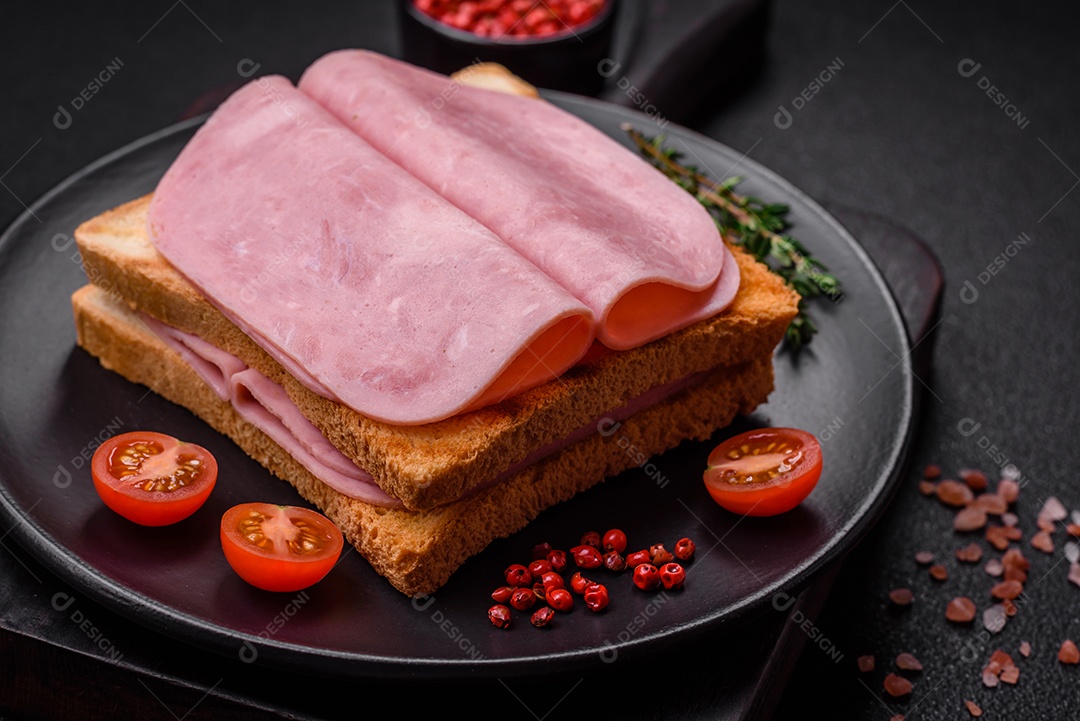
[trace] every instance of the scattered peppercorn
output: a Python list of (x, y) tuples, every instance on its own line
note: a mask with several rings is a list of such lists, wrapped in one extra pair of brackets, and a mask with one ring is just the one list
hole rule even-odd
[(552, 550), (548, 552), (546, 560), (550, 563), (553, 571), (557, 573), (561, 573), (564, 572), (567, 566), (567, 556), (565, 551), (559, 550)]
[(659, 569), (660, 579), (665, 589), (670, 590), (678, 590), (683, 588), (686, 577), (686, 573), (683, 567), (679, 564), (671, 562), (665, 564)]
[(587, 607), (594, 612), (599, 612), (608, 606), (609, 602), (609, 594), (607, 589), (604, 585), (594, 583), (587, 587), (584, 594), (584, 600)]
[(643, 563), (635, 567), (633, 574), (633, 583), (640, 589), (646, 591), (652, 591), (659, 587), (661, 583), (660, 573), (656, 567), (650, 563)]
[(649, 550), (652, 564), (659, 567), (674, 560), (673, 554), (666, 549), (663, 544), (654, 544)]
[(674, 549), (674, 553), (676, 558), (681, 561), (688, 561), (692, 559), (696, 549), (696, 546), (690, 538), (683, 538), (676, 542)]
[(533, 582), (532, 575), (525, 566), (518, 564), (514, 564), (507, 568), (504, 574), (507, 584), (512, 587), (523, 587), (530, 586)]
[(591, 547), (598, 550), (601, 548), (601, 536), (595, 531), (588, 531), (582, 535), (579, 545)]
[(551, 621), (554, 616), (554, 610), (547, 605), (536, 610), (532, 615), (530, 619), (531, 624), (535, 627), (540, 628), (546, 627)]
[(554, 588), (547, 592), (547, 603), (554, 609), (561, 612), (567, 612), (571, 610), (573, 605), (573, 598), (570, 592), (563, 588)]
[(531, 556), (532, 560), (546, 560), (549, 553), (553, 550), (550, 544), (546, 542), (538, 544), (533, 547)]
[(543, 574), (553, 571), (551, 564), (545, 559), (538, 559), (533, 561), (527, 566), (534, 578), (539, 578), (543, 576)]
[(545, 574), (540, 578), (546, 595), (550, 595), (551, 589), (565, 588), (565, 582), (561, 575), (554, 572), (545, 573)]
[(610, 529), (604, 535), (602, 541), (602, 549), (609, 552), (612, 551), (622, 554), (626, 550), (628, 541), (625, 533), (618, 529)]
[(607, 552), (603, 555), (603, 563), (606, 568), (612, 571), (617, 572), (624, 570), (626, 566), (626, 562), (624, 557), (620, 555), (617, 551), (612, 550)]
[(573, 573), (570, 582), (570, 588), (576, 595), (583, 595), (587, 587), (594, 582), (582, 575), (580, 571)]
[(534, 606), (537, 600), (536, 595), (530, 588), (517, 588), (513, 593), (510, 600), (510, 605), (517, 610), (522, 611), (528, 610)]
[(488, 612), (488, 617), (491, 623), (497, 628), (504, 629), (509, 627), (511, 620), (510, 609), (503, 605), (498, 604), (491, 607)]
[(593, 569), (598, 568), (603, 564), (603, 560), (598, 550), (592, 546), (584, 545), (581, 545), (571, 548), (570, 552), (575, 564), (580, 568), (587, 569)]

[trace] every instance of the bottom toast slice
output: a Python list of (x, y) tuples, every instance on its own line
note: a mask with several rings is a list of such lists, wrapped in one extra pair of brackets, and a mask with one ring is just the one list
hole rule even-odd
[(625, 452), (630, 443), (646, 457), (666, 451), (688, 438), (703, 439), (765, 401), (773, 386), (772, 352), (741, 364), (716, 368), (700, 383), (623, 421), (617, 436), (598, 433), (558, 451), (500, 483), (443, 506), (423, 511), (381, 507), (345, 496), (322, 483), (265, 434), (240, 417), (229, 402), (221, 400), (177, 354), (151, 333), (134, 313), (97, 286), (87, 284), (72, 297), (79, 346), (98, 358), (102, 365), (184, 407), (238, 444), (246, 453), (278, 477), (292, 484), (300, 495), (333, 520), (374, 569), (400, 591), (411, 596), (434, 593), (467, 558), (480, 552), (492, 541), (521, 529), (543, 510), (639, 463), (642, 456)]

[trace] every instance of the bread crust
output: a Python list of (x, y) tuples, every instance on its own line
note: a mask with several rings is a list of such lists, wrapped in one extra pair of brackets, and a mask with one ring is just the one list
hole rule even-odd
[[(429, 594), (440, 588), (463, 562), (495, 540), (519, 530), (547, 508), (597, 484), (605, 478), (640, 464), (640, 459), (663, 452), (690, 438), (703, 439), (765, 401), (773, 386), (771, 351), (739, 364), (714, 369), (703, 382), (625, 420), (614, 435), (595, 434), (544, 459), (503, 482), (431, 510), (388, 509), (350, 498), (322, 483), (266, 435), (241, 418), (229, 403), (221, 400), (174, 351), (152, 334), (134, 312), (103, 288), (87, 284), (72, 296), (78, 344), (99, 359), (102, 365), (184, 407), (227, 436), (274, 475), (292, 484), (302, 497), (319, 508), (340, 527), (348, 541), (397, 589), (410, 596)], [(643, 455), (627, 453), (627, 447), (633, 447)]]
[(75, 234), (89, 280), (133, 307), (169, 325), (201, 337), (236, 356), (282, 386), (300, 409), (343, 453), (369, 472), (381, 487), (413, 510), (425, 510), (452, 502), (495, 477), (539, 447), (560, 438), (650, 388), (708, 369), (735, 366), (770, 356), (797, 310), (798, 297), (774, 274), (737, 247), (732, 248), (741, 272), (741, 286), (731, 307), (719, 315), (636, 349), (614, 353), (597, 344), (584, 360), (561, 377), (502, 403), (435, 423), (413, 426), (398, 426), (377, 422), (309, 390), (227, 319), (156, 251), (146, 234), (149, 195), (106, 212), (80, 225)]

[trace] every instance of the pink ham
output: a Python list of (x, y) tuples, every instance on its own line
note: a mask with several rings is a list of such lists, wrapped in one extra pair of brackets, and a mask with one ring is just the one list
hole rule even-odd
[(284, 78), (268, 77), (251, 82), (226, 101), (191, 140), (160, 182), (149, 210), (149, 235), (160, 252), (225, 314), (311, 389), (377, 420), (398, 424), (423, 424), (500, 400), (559, 375), (585, 354), (594, 334), (590, 310), (492, 233), (366, 143)]
[(695, 199), (602, 132), (546, 102), (465, 86), (446, 77), (368, 51), (348, 50), (326, 55), (307, 70), (298, 86), (382, 152), (500, 236), (590, 307), (598, 320), (597, 336), (613, 349), (630, 349), (719, 312), (730, 303), (739, 285), (737, 264), (728, 262), (715, 224)]
[(241, 417), (268, 436), (322, 482), (346, 496), (384, 507), (399, 507), (402, 503), (381, 489), (370, 475), (333, 446), (302, 413), (283, 388), (256, 371), (247, 367), (241, 360), (194, 335), (176, 329), (143, 314), (140, 319), (163, 343), (179, 354), (194, 372), (224, 401), (229, 402)]
[(233, 355), (220, 349), (195, 335), (189, 334), (167, 325), (145, 314), (140, 314), (140, 318), (144, 325), (161, 340), (179, 354), (215, 393), (222, 401), (229, 401), (231, 397), (231, 378), (248, 367)]

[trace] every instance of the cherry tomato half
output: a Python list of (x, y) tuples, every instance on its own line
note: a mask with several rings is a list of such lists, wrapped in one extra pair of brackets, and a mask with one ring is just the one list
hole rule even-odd
[(264, 590), (290, 592), (306, 588), (320, 581), (336, 563), (343, 547), (343, 537), (337, 526), (324, 516), (307, 508), (259, 503), (244, 503), (230, 509), (224, 514), (221, 524), (221, 542), (226, 559), (239, 576), (252, 585)]
[(96, 449), (91, 464), (93, 483), (99, 495), (109, 508), (133, 522), (147, 526), (161, 526), (175, 523), (189, 516), (203, 505), (216, 483), (218, 472), (217, 462), (210, 452), (198, 445), (182, 442), (172, 436), (148, 431), (126, 433), (110, 438)]
[(771, 516), (791, 510), (805, 499), (817, 484), (822, 470), (822, 456), (820, 444), (814, 436), (801, 430), (786, 428), (765, 428), (740, 434), (721, 443), (710, 454), (704, 477), (706, 488), (715, 501), (724, 508), (738, 514), (756, 516)]

